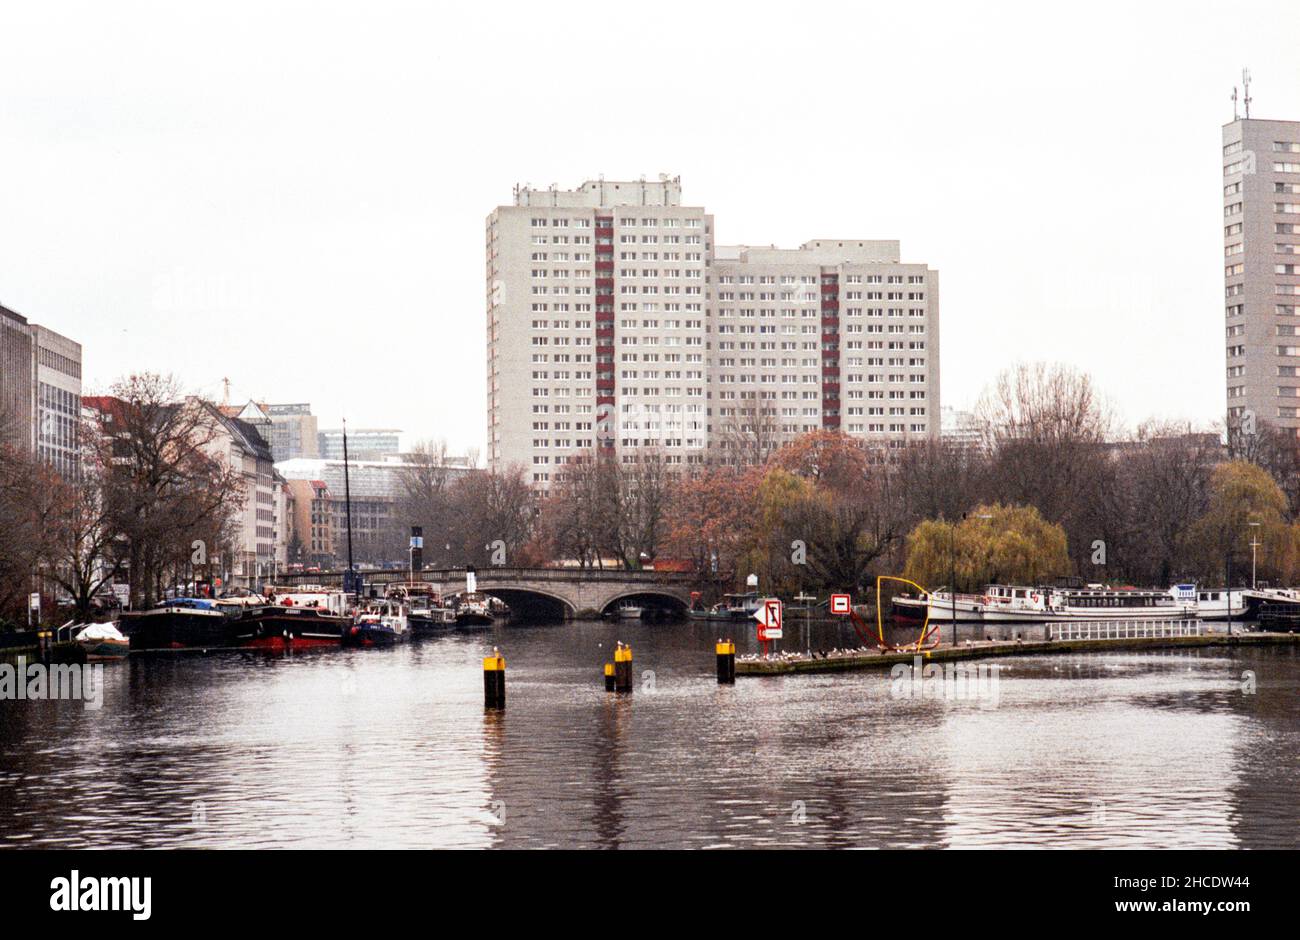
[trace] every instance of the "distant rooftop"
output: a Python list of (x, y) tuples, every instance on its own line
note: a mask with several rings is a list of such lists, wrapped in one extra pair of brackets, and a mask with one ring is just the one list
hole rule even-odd
[(801, 261), (818, 264), (859, 263), (900, 263), (900, 242), (896, 240), (818, 239), (803, 243), (797, 250), (772, 246), (720, 245), (715, 248), (715, 260), (760, 264), (785, 263)]
[(643, 206), (681, 206), (681, 188), (680, 177), (670, 177), (666, 174), (659, 174), (658, 180), (650, 181), (643, 178), (633, 181), (588, 180), (574, 190), (561, 190), (555, 184), (543, 189), (534, 188), (529, 184), (515, 186), (514, 193), (514, 205), (519, 206), (590, 208), (594, 207)]

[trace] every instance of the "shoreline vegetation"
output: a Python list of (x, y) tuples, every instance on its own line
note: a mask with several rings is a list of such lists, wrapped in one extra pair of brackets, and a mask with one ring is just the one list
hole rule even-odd
[[(1215, 427), (1151, 420), (1128, 432), (1088, 376), (1061, 364), (1015, 366), (997, 377), (962, 426), (946, 436), (885, 441), (825, 427), (791, 438), (772, 408), (756, 406), (719, 416), (709, 450), (689, 460), (652, 442), (629, 453), (574, 451), (541, 493), (521, 465), (460, 473), (447, 465), (445, 445), (423, 444), (407, 457), (384, 529), (358, 541), (358, 564), (406, 558), (409, 526), (422, 526), (431, 566), (567, 566), (573, 569), (667, 570), (692, 573), (707, 605), (756, 574), (762, 594), (787, 598), (847, 591), (858, 601), (873, 597), (876, 576), (901, 574), (927, 588), (977, 592), (987, 583), (1039, 584), (1066, 577), (1115, 586), (1293, 584), (1300, 580), (1300, 441), (1248, 413)], [(80, 480), (64, 480), (37, 458), (9, 449), (0, 460), (0, 629), (22, 629), (31, 590), (42, 593), (46, 624), (90, 620), (112, 584), (129, 584), (133, 610), (226, 572), (213, 560), (234, 557), (235, 519), (247, 500), (234, 469), (212, 454), (211, 409), (170, 377), (145, 374), (122, 378), (82, 429), (88, 457)]]

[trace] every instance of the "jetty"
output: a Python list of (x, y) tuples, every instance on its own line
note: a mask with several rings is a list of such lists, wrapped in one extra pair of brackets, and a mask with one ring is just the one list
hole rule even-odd
[(736, 657), (735, 676), (765, 676), (795, 674), (819, 674), (889, 668), (897, 664), (911, 664), (918, 655), (928, 662), (950, 662), (998, 657), (1115, 651), (1287, 645), (1300, 646), (1300, 633), (1284, 632), (1251, 631), (1236, 633), (1190, 633), (1179, 635), (1142, 635), (1010, 640), (973, 640), (954, 645), (942, 645), (927, 649), (877, 650), (863, 649), (805, 653), (778, 653), (762, 656)]

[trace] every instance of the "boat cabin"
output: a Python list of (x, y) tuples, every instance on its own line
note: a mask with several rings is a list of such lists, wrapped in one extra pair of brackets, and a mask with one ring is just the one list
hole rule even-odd
[(1057, 601), (1060, 606), (1091, 609), (1106, 608), (1147, 608), (1171, 606), (1175, 601), (1168, 591), (1144, 590), (1127, 588), (1117, 589), (1108, 589), (1090, 585), (1087, 589), (1068, 589), (1057, 592)]

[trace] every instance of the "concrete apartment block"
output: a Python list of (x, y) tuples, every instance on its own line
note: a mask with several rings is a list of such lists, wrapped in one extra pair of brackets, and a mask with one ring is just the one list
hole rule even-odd
[(1241, 119), (1225, 125), (1222, 132), (1223, 158), (1226, 383), (1228, 419), (1234, 425), (1256, 420), (1295, 432), (1300, 428), (1300, 305), (1300, 122)]

